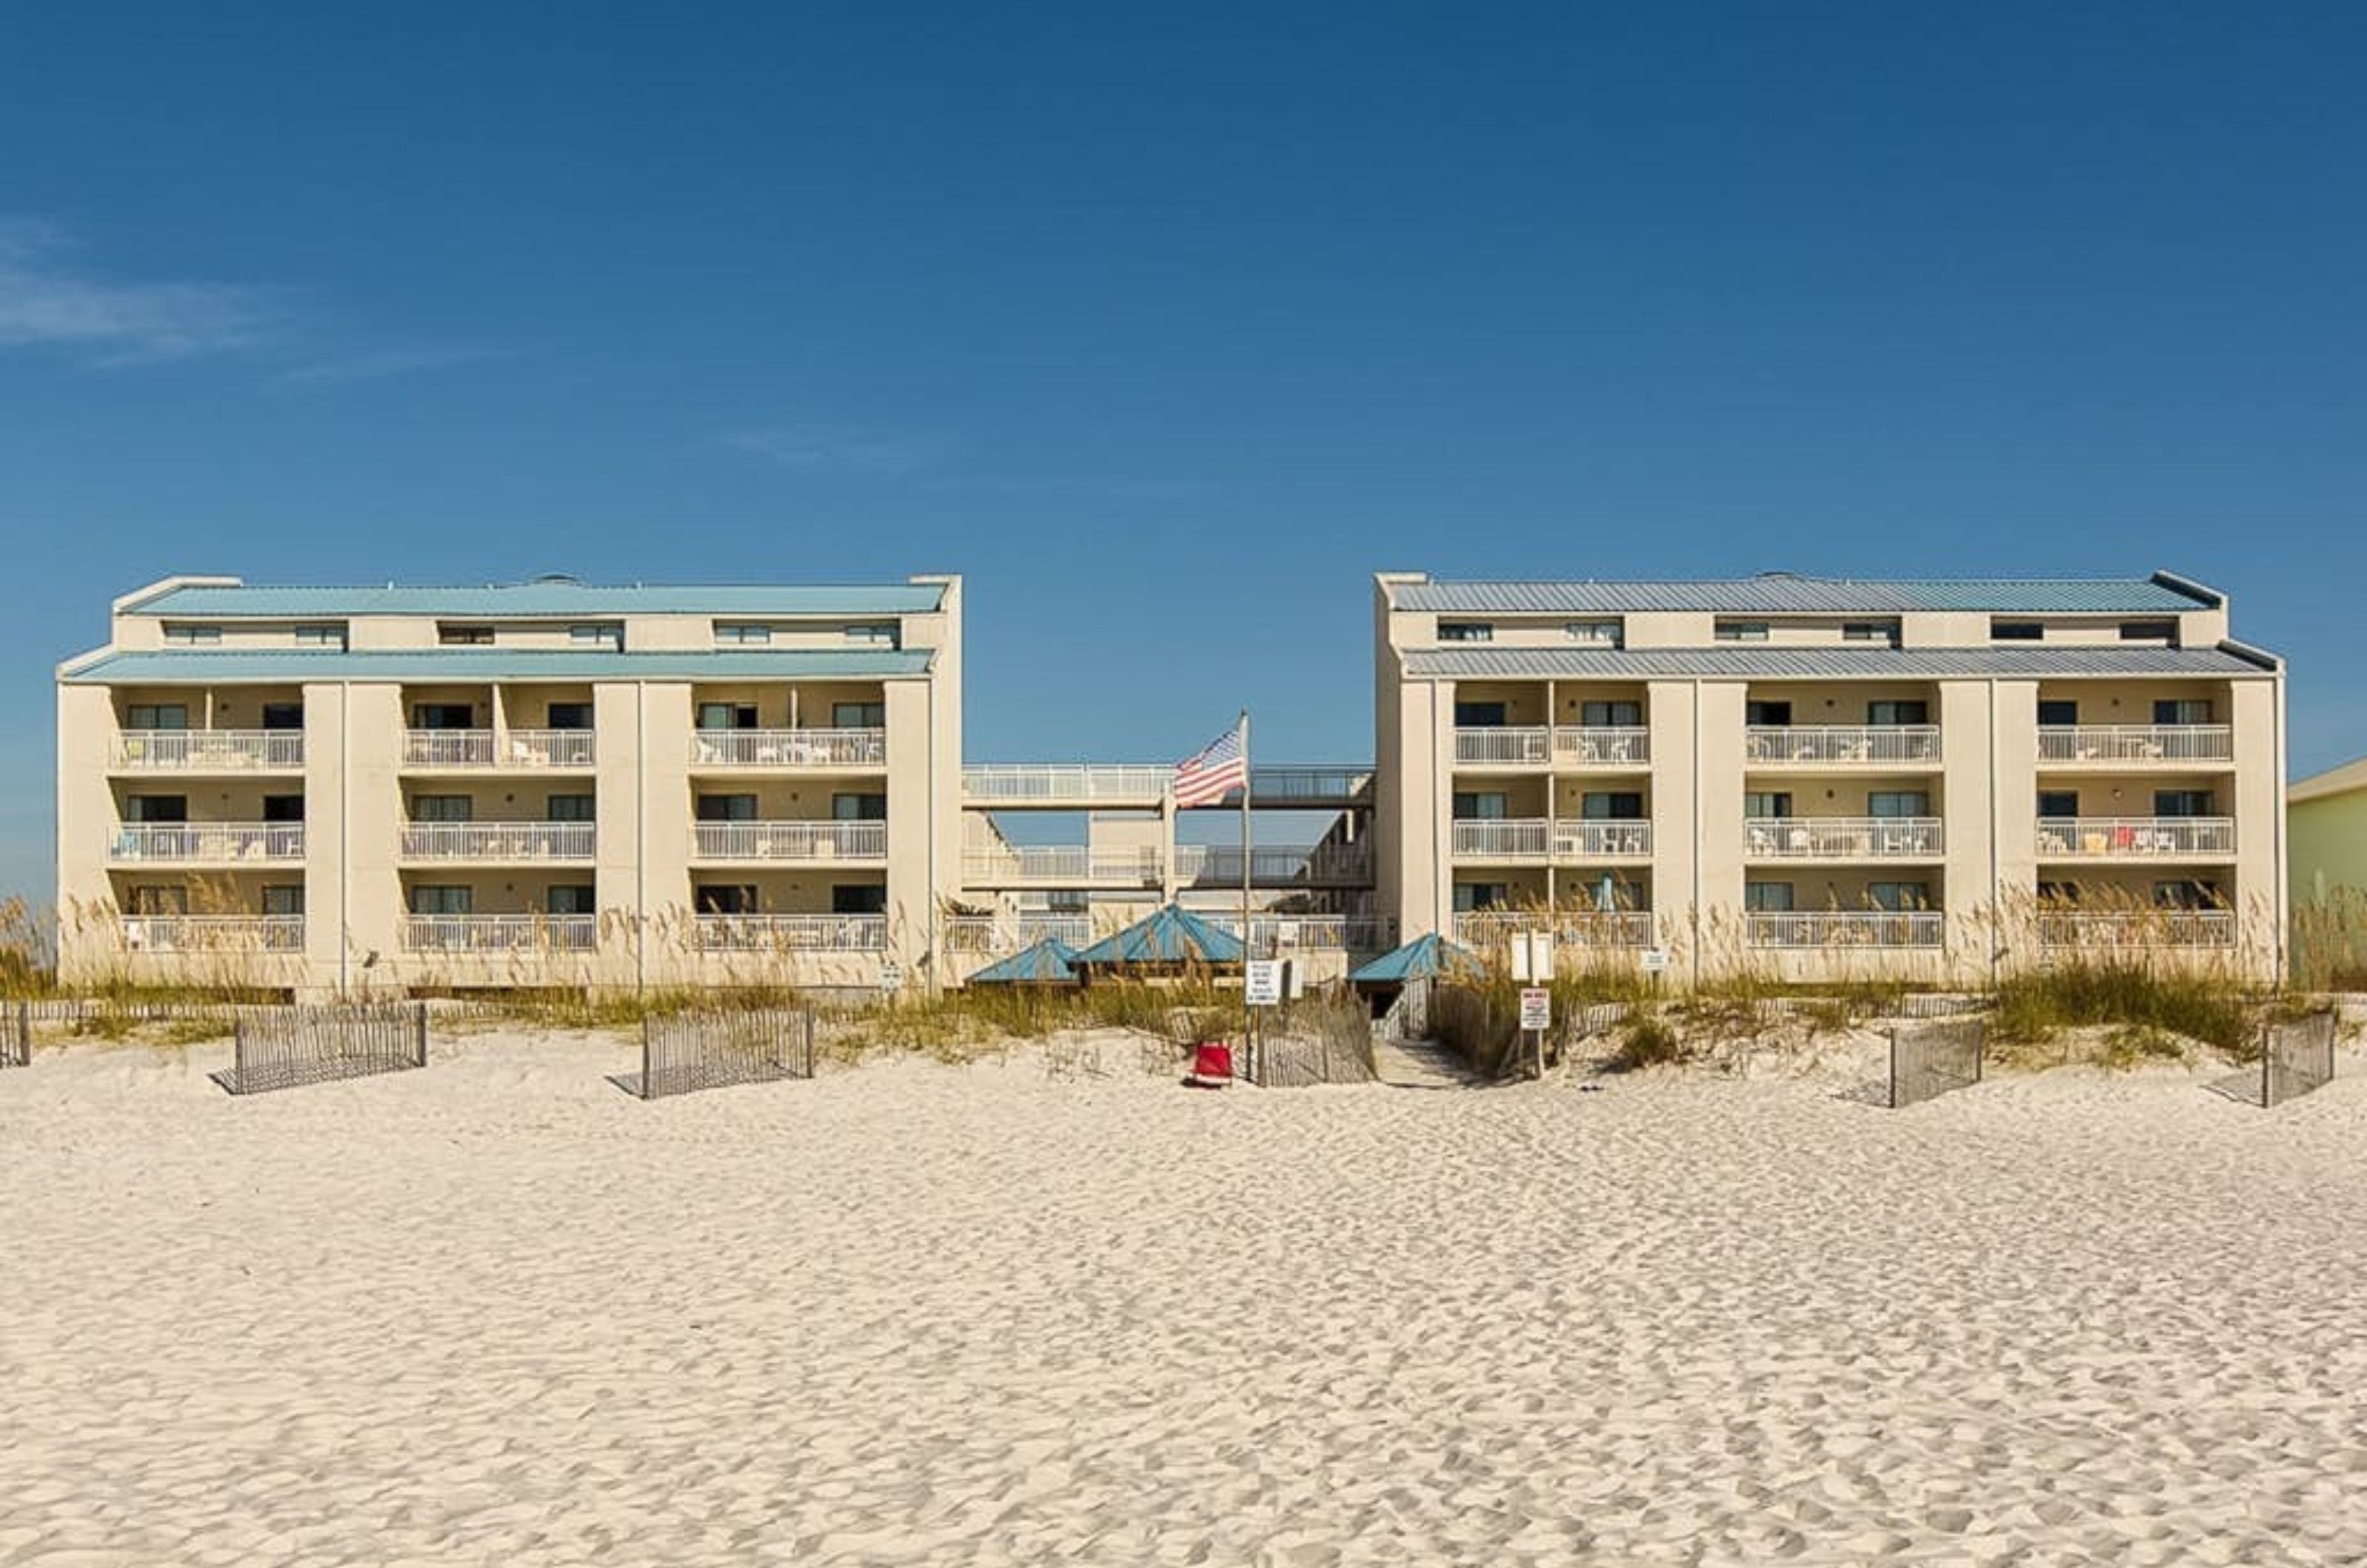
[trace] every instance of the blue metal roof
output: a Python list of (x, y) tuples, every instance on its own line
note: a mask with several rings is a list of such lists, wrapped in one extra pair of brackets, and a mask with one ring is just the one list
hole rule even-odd
[(1436, 933), (1429, 933), (1370, 962), (1348, 975), (1351, 984), (1398, 984), (1453, 972), (1478, 973), (1483, 966), (1475, 954)]
[(945, 588), (936, 583), (842, 586), (750, 585), (587, 585), (556, 579), (524, 583), (444, 587), (402, 585), (324, 587), (182, 585), (125, 607), (127, 614), (213, 619), (294, 619), (381, 615), (447, 615), (498, 619), (505, 617), (561, 618), (632, 614), (686, 614), (733, 616), (885, 616), (934, 611), (940, 606)]
[(1073, 960), (1080, 968), (1090, 965), (1214, 964), (1239, 964), (1244, 956), (1241, 940), (1180, 906), (1171, 904), (1127, 928), (1081, 951)]
[(867, 649), (686, 651), (512, 650), (457, 648), (395, 651), (220, 650), (211, 649), (106, 653), (60, 674), (67, 683), (127, 684), (295, 682), (312, 681), (402, 682), (446, 681), (513, 682), (658, 680), (898, 679), (926, 675), (933, 657), (929, 650)]
[(1404, 673), (1412, 679), (1565, 678), (1570, 679), (1731, 678), (1867, 680), (1996, 676), (2032, 679), (2129, 676), (2266, 677), (2275, 666), (2228, 649), (2109, 646), (2004, 646), (1983, 649), (1723, 645), (1716, 648), (1625, 649), (1478, 645), (1409, 650), (1403, 654)]
[(1022, 984), (1074, 984), (1076, 979), (1073, 966), (1078, 956), (1077, 951), (1055, 938), (1048, 937), (969, 976), (968, 985)]
[(2088, 614), (2168, 614), (2219, 605), (2219, 595), (2164, 572), (2144, 580), (1852, 580), (1772, 574), (1731, 580), (1415, 581), (1397, 585), (1393, 600), (1399, 610), (1458, 614), (1575, 615), (1683, 611), (1744, 614), (1870, 614), (1917, 611)]

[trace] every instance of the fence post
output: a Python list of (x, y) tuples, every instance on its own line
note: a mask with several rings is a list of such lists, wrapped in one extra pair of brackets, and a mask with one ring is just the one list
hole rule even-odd
[(425, 1068), (427, 1065), (428, 1025), (426, 1002), (422, 1000), (414, 1003), (414, 1060), (416, 1067)]
[(645, 1010), (641, 1021), (641, 1066), (640, 1095), (646, 1100), (654, 1097), (653, 1063), (651, 1039), (652, 1019)]
[(19, 1000), (17, 1010), (17, 1066), (30, 1066), (31, 1025), (30, 1006), (28, 1001)]
[(1899, 1108), (1898, 1081), (1899, 1028), (1895, 1022), (1889, 1030), (1887, 1066), (1887, 1106), (1892, 1109)]

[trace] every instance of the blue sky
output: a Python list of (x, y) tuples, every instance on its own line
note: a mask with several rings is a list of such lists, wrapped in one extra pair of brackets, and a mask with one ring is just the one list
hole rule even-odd
[(0, 659), (0, 889), (49, 884), (53, 661), (101, 639), (108, 598), (168, 570), (222, 570), (257, 581), (855, 580), (956, 569), (969, 579), (968, 723), (974, 758), (1173, 758), (1251, 704), (1267, 760), (1368, 753), (1371, 570), (1535, 575), (2191, 572), (2234, 594), (2239, 634), (2292, 656), (2296, 772), (2367, 751), (2359, 583), (2367, 557), (2367, 13), (2343, 6), (119, 6), (15, 7), (0, 67), (0, 517), (10, 568)]

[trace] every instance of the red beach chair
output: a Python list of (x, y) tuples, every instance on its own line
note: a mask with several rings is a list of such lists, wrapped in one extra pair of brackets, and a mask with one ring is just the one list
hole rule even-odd
[(1184, 1081), (1186, 1087), (1217, 1089), (1228, 1087), (1233, 1080), (1232, 1055), (1229, 1046), (1219, 1043), (1203, 1043), (1196, 1045), (1192, 1069)]

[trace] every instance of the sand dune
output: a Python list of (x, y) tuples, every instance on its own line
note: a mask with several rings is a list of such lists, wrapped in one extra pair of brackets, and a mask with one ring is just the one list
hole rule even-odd
[(8, 1240), (0, 1287), (0, 1564), (813, 1563), (2357, 1562), (2367, 1556), (2367, 1336), (2359, 1328), (2367, 1077), (2267, 1114), (2208, 1094), (2186, 1073), (2005, 1078), (1905, 1113), (1850, 1102), (1834, 1077), (1660, 1077), (1455, 1093), (1354, 1089), (1194, 1095), (1135, 1074), (1054, 1084), (1031, 1058), (960, 1069), (906, 1062), (643, 1105), (602, 1081), (630, 1060), (617, 1039), (483, 1035), (440, 1046), (430, 1070), (233, 1101), (204, 1080), (227, 1049), (75, 1048), (0, 1078)]

